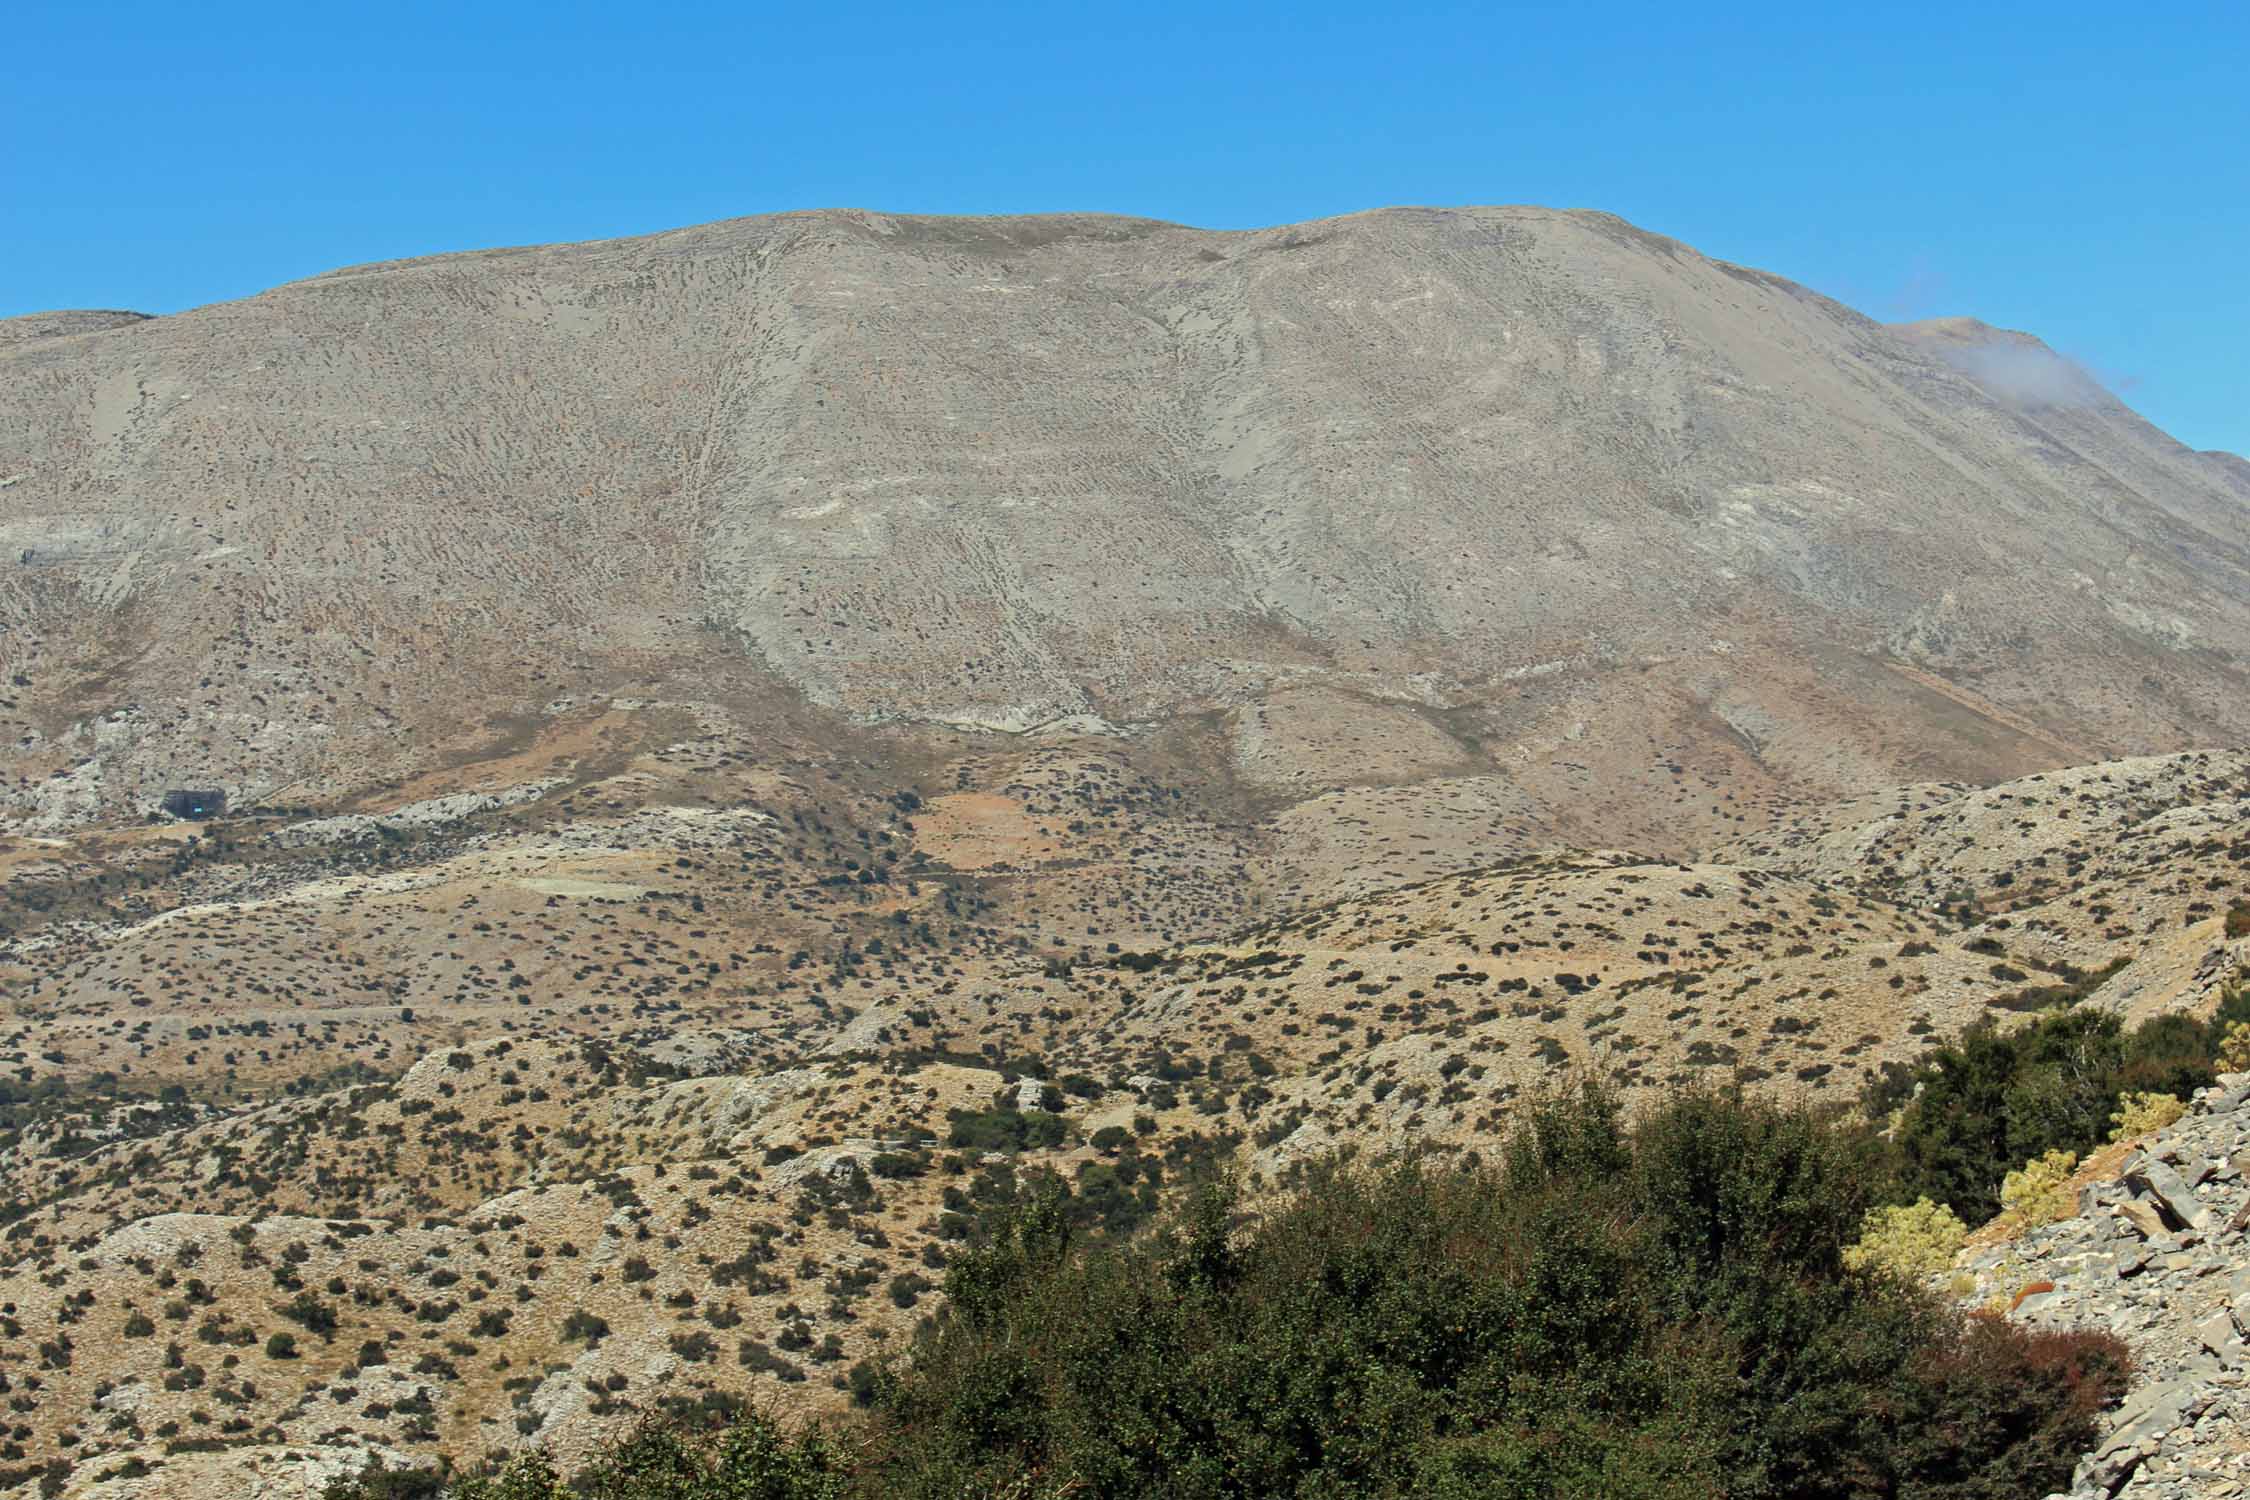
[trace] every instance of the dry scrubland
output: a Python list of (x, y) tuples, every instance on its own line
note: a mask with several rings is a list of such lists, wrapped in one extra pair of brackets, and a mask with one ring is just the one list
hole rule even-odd
[[(0, 1353), (0, 1469), (21, 1483), (59, 1455), (74, 1498), (304, 1492), (340, 1464), (536, 1442), (569, 1459), (647, 1411), (764, 1400), (799, 1415), (850, 1401), (855, 1369), (906, 1342), (978, 1213), (1045, 1171), (1072, 1181), (1088, 1232), (1126, 1234), (1184, 1177), (1232, 1168), (1260, 1193), (1338, 1146), (1487, 1150), (1518, 1101), (1579, 1070), (1647, 1091), (1717, 1077), (1828, 1101), (1984, 1014), (2015, 1018), (2065, 995), (2136, 1018), (2209, 1006), (2240, 960), (2250, 758), (2184, 747), (2250, 742), (2250, 468), (2172, 443), (2035, 341), (1962, 322), (1887, 328), (1800, 288), (1590, 212), (1396, 210), (1241, 234), (1098, 216), (939, 221), (843, 211), (742, 220), (644, 238), (363, 266), (172, 318), (83, 311), (0, 322)], [(224, 787), (232, 815), (197, 826), (147, 816), (167, 787)]]
[[(745, 1399), (804, 1414), (848, 1403), (853, 1368), (904, 1346), (977, 1211), (1044, 1170), (1073, 1181), (1090, 1223), (1126, 1233), (1184, 1176), (1219, 1165), (1269, 1187), (1337, 1144), (1488, 1150), (1515, 1100), (1584, 1069), (1636, 1088), (1721, 1076), (1842, 1102), (1875, 1070), (1989, 1013), (2011, 1018), (2068, 986), (2129, 1015), (2205, 1007), (2240, 959), (2250, 756), (2203, 752), (2054, 771), (1984, 789), (1926, 785), (1795, 818), (1703, 859), (1557, 850), (1239, 925), (1225, 938), (1075, 946), (1072, 892), (1108, 892), (1140, 867), (1096, 858), (1098, 803), (1143, 786), (1096, 746), (970, 758), (940, 784), (798, 814), (811, 787), (764, 777), (737, 800), (663, 800), (727, 774), (719, 758), (675, 742), (514, 801), (500, 788), (399, 840), (363, 833), (355, 868), (314, 820), (230, 823), (203, 860), (138, 831), (90, 841), (155, 916), (62, 902), (14, 945), (40, 987), (19, 1004), (18, 1077), (69, 1082), (4, 1157), (14, 1218), (0, 1238), (0, 1368), (8, 1372), (10, 1462), (63, 1452), (79, 1462), (72, 1494), (188, 1494), (216, 1474), (541, 1442), (568, 1459), (650, 1411)], [(372, 1004), (336, 978), (386, 926), (431, 963), (369, 965), (404, 990)], [(1178, 813), (1171, 827), (1180, 870), (1218, 869), (1238, 830)], [(1191, 930), (1202, 915), (1151, 904), (1188, 886), (1159, 863), (1142, 872), (1141, 909)], [(169, 1103), (103, 1104), (167, 1080), (190, 1084)], [(84, 891), (95, 858), (45, 852)]]

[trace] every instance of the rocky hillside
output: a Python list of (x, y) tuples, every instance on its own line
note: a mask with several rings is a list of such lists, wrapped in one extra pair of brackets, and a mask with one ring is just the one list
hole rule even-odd
[(42, 315), (0, 333), (0, 806), (35, 832), (140, 814), (166, 786), (223, 786), (241, 803), (341, 804), (393, 781), (520, 749), (559, 706), (692, 700), (768, 766), (777, 702), (824, 717), (822, 735), (890, 753), (1028, 734), (1197, 734), (1191, 782), (1291, 803), (1335, 792), (1347, 825), (1360, 787), (1421, 787), (1402, 819), (1536, 824), (1559, 842), (1689, 846), (1753, 809), (1936, 777), (1985, 781), (2051, 765), (2244, 738), (2245, 469), (2173, 444), (2033, 340), (1960, 323), (1887, 329), (1823, 297), (1593, 212), (1397, 209), (1242, 234), (1093, 215), (958, 221), (838, 211), (745, 219), (650, 237), (363, 266), (178, 316)]
[(2080, 1175), (2079, 1214), (2008, 1241), (1968, 1252), (1962, 1262), (1973, 1300), (1995, 1295), (2013, 1307), (2011, 1316), (2038, 1328), (2106, 1328), (2127, 1340), (2139, 1362), (2134, 1389), (2109, 1419), (2109, 1436), (2079, 1469), (2071, 1500), (2117, 1495), (2144, 1500), (2218, 1500), (2250, 1490), (2250, 1075), (2233, 1074), (2195, 1099), (2190, 1116), (2123, 1151), (2099, 1159)]
[[(2250, 946), (2250, 752), (2245, 657), (2250, 651), (2250, 465), (2175, 445), (2034, 339), (1956, 320), (1896, 327), (1598, 213), (1395, 209), (1243, 234), (1092, 215), (958, 221), (836, 211), (734, 221), (657, 236), (363, 266), (185, 314), (55, 313), (0, 324), (0, 1487), (93, 1500), (313, 1493), (339, 1469), (539, 1444), (568, 1461), (653, 1412), (837, 1411), (912, 1334), (980, 1218), (1059, 1178), (1083, 1234), (1129, 1237), (1188, 1179), (1219, 1169), (1268, 1194), (1338, 1149), (1490, 1150), (1521, 1100), (1586, 1073), (1636, 1099), (1716, 1078), (1842, 1107), (1974, 1022), (2084, 1005), (2131, 1019), (2210, 1012)], [(2230, 1378), (2175, 1357), (2170, 1277), (2217, 1337), (2199, 1267), (2232, 1231), (2190, 1222), (2157, 1146), (2087, 1202), (2155, 1392), (2088, 1481), (2169, 1484), (2174, 1448), (2133, 1451), (2177, 1410), (2229, 1414)], [(2168, 1169), (2227, 1214), (2236, 1183), (2212, 1099)], [(2022, 1305), (2039, 1318), (2089, 1283), (2060, 1229), (2013, 1252), (2079, 1268)], [(225, 816), (178, 822), (156, 811), (168, 788), (223, 791)], [(2102, 1218), (2112, 1201), (2147, 1244), (2134, 1262)]]

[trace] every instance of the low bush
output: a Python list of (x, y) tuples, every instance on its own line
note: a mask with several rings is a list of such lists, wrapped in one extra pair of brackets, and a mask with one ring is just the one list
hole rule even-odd
[(2250, 1071), (2250, 1022), (2235, 1022), (2228, 1027), (2218, 1052), (2218, 1064), (2222, 1070), (2230, 1072)]
[[(2100, 1411), (2121, 1395), (2131, 1369), (2121, 1343), (2108, 1333), (2078, 1332), (2029, 1333), (1996, 1314), (1975, 1314), (1923, 1354), (1917, 1370), (1924, 1401), (1899, 1411), (1894, 1452), (1902, 1468), (1933, 1477), (1922, 1493), (1934, 1496), (2033, 1496), (2063, 1489)], [(1943, 1479), (1950, 1463), (1982, 1448), (1988, 1456), (1954, 1488)]]
[(1878, 1268), (1906, 1278), (1932, 1275), (1949, 1268), (1967, 1237), (1967, 1228), (1950, 1209), (1925, 1197), (1909, 1205), (1887, 1205), (1871, 1211), (1863, 1221), (1860, 1238), (1843, 1252), (1845, 1264), (1854, 1269)]
[(597, 1343), (609, 1333), (609, 1327), (605, 1320), (582, 1309), (575, 1310), (566, 1317), (560, 1329), (560, 1337), (565, 1343), (583, 1341), (590, 1345)]
[(2163, 1093), (2127, 1092), (2120, 1096), (2118, 1110), (2111, 1115), (2112, 1131), (2109, 1139), (2114, 1143), (2126, 1141), (2164, 1128), (2178, 1121), (2185, 1114), (2185, 1106), (2177, 1096)]
[(442, 1494), (453, 1500), (555, 1500), (572, 1495), (588, 1500), (841, 1500), (851, 1492), (851, 1455), (816, 1430), (788, 1435), (769, 1417), (744, 1413), (720, 1430), (696, 1430), (683, 1423), (652, 1421), (602, 1452), (590, 1467), (567, 1483), (543, 1452), (526, 1452), (462, 1477), (429, 1470), (387, 1471), (379, 1464), (358, 1479), (336, 1481), (324, 1493), (324, 1500), (422, 1500)]
[(1067, 1134), (1067, 1122), (1060, 1114), (1046, 1110), (1020, 1111), (1012, 1107), (1001, 1107), (981, 1112), (957, 1111), (952, 1116), (947, 1144), (951, 1147), (1012, 1152), (1058, 1146)]
[(2038, 1227), (2071, 1216), (2076, 1204), (2067, 1184), (2079, 1161), (2074, 1153), (2054, 1149), (2006, 1174), (2000, 1196), (2004, 1212), (2022, 1228)]
[[(2228, 990), (2210, 1021), (2177, 1015), (2156, 1016), (2128, 1032), (2113, 1013), (2083, 1009), (2054, 1010), (2006, 1032), (1988, 1019), (1927, 1054), (1915, 1067), (1889, 1067), (1867, 1087), (1860, 1108), (1873, 1121), (1895, 1116), (1895, 1125), (1874, 1144), (1886, 1179), (1878, 1195), (1886, 1202), (1906, 1203), (1925, 1197), (1949, 1207), (1968, 1224), (1983, 1223), (2001, 1212), (1999, 1188), (2008, 1170), (2054, 1150), (2088, 1153), (2110, 1139), (2125, 1096), (2165, 1095), (2184, 1100), (2232, 1065), (2221, 1057), (2233, 1027), (2250, 1022), (2250, 985)], [(2243, 1062), (2250, 1066), (2250, 1037), (2244, 1038)]]
[(989, 1242), (953, 1261), (948, 1307), (875, 1408), (867, 1492), (908, 1497), (1004, 1492), (1087, 1495), (1642, 1495), (1995, 1497), (2060, 1486), (2095, 1429), (2090, 1413), (2120, 1388), (2124, 1351), (2104, 1335), (2074, 1361), (2057, 1359), (2007, 1325), (1968, 1325), (1896, 1275), (1845, 1261), (1870, 1206), (1861, 1143), (1808, 1114), (1723, 1093), (1679, 1096), (1627, 1131), (1610, 1099), (1587, 1092), (1534, 1108), (1497, 1168), (1472, 1170), (1415, 1160), (1361, 1168), (1330, 1164), (1247, 1233), (1235, 1232), (1225, 1196), (1206, 1189), (1154, 1236), (1121, 1248), (1078, 1249), (1058, 1198), (1032, 1203)]

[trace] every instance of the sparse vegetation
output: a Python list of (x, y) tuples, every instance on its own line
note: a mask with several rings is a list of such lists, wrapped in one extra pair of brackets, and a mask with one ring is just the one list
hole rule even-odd
[[(1157, 900), (1144, 892), (1188, 865), (1162, 832), (1199, 794), (1130, 779), (1128, 751), (1028, 744), (927, 776), (911, 809), (879, 769), (824, 762), (793, 789), (729, 779), (722, 748), (683, 725), (629, 762), (647, 782), (509, 816), (541, 838), (616, 840), (620, 896), (556, 896), (520, 886), (549, 868), (498, 826), (264, 855), (247, 834), (200, 846), (162, 900), (191, 902), (146, 944), (101, 927), (94, 883), (55, 905), (96, 923), (41, 972), (40, 1015), (0, 1230), (0, 1363), (27, 1371), (0, 1464), (59, 1450), (110, 1465), (123, 1445), (296, 1442), (337, 1427), (433, 1459), (471, 1431), (571, 1446), (660, 1414), (690, 1438), (778, 1395), (803, 1412), (863, 1415), (835, 1433), (855, 1462), (886, 1432), (952, 1304), (943, 1286), (1042, 1201), (1061, 1214), (1073, 1264), (1150, 1266), (1192, 1183), (1235, 1170), (1262, 1211), (1326, 1190), (1328, 1152), (1427, 1141), (1432, 1181), (1505, 1172), (1508, 1131), (1552, 1079), (1592, 1073), (1639, 1102), (1678, 1087), (1776, 1086), (1838, 1115), (1865, 1083), (1866, 1128), (1839, 1125), (1870, 1211), (1836, 1231), (1842, 1270), (1871, 1278), (1928, 1275), (2008, 1175), (2053, 1150), (2087, 1155), (2205, 1081), (2250, 1007), (2119, 1028), (2089, 998), (2146, 992), (2133, 957), (2225, 912), (2250, 849), (2164, 785), (2127, 795), (2089, 775), (1932, 803), (1930, 830), (1746, 846), (1712, 862), (1550, 853), (1322, 904), (1277, 886), (1263, 853), (1229, 856), (1224, 881), (1269, 883), (1255, 925), (1237, 931), (1195, 876)], [(915, 863), (992, 809), (1096, 852), (1033, 880)], [(1355, 802), (1361, 855), (1400, 834), (1385, 809), (1420, 795), (1405, 785)], [(142, 1376), (146, 1394), (124, 1422), (57, 1394)], [(226, 892), (340, 880), (354, 898), (226, 906)], [(379, 870), (447, 881), (371, 901), (357, 880)], [(2235, 771), (2159, 773), (2231, 807)], [(2139, 843), (2127, 819), (2156, 804), (2172, 811)], [(1985, 1275), (2009, 1302), (2036, 1268)], [(709, 817), (651, 816), (650, 799), (703, 806)], [(646, 1350), (671, 1358), (661, 1381), (641, 1373)], [(295, 1357), (260, 1357), (277, 1330)]]
[[(843, 1443), (815, 1431), (791, 1439), (754, 1420), (715, 1440), (645, 1431), (603, 1456), (583, 1483), (593, 1493), (721, 1496), (728, 1443), (756, 1446), (770, 1495), (1449, 1495), (1603, 1493), (1636, 1495), (2014, 1497), (2060, 1486), (2126, 1372), (2124, 1349), (2105, 1334), (2032, 1335), (1987, 1316), (1960, 1322), (1890, 1271), (1846, 1265), (1847, 1242), (1868, 1207), (1853, 1140), (1804, 1113), (1711, 1091), (1676, 1097), (1628, 1130), (1614, 1101), (1591, 1089), (1533, 1106), (1492, 1169), (1417, 1160), (1324, 1167), (1258, 1222), (1237, 1227), (1224, 1192), (1208, 1187), (1147, 1242), (1080, 1247), (1055, 1188), (1022, 1207), (947, 1272), (948, 1308), (902, 1366), (853, 1377), (871, 1404), (867, 1428)], [(545, 1495), (555, 1477), (532, 1458), (463, 1496)], [(671, 1474), (664, 1489), (617, 1488), (624, 1474)], [(329, 1500), (364, 1500), (375, 1491), (340, 1485)]]

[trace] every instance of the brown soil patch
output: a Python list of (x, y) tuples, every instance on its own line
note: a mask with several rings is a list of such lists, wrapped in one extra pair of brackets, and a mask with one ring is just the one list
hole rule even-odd
[(932, 858), (962, 871), (985, 870), (1044, 862), (1062, 856), (1065, 846), (1062, 837), (1045, 827), (1022, 804), (1004, 795), (966, 791), (931, 800), (915, 818), (916, 846)]

